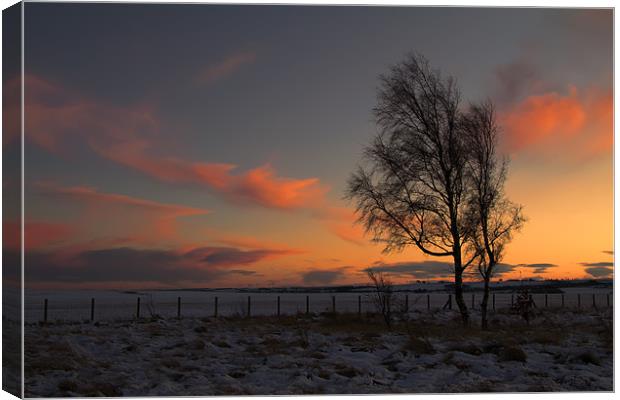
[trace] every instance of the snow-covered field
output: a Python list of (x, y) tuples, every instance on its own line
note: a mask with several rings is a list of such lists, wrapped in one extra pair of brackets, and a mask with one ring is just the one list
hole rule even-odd
[[(247, 312), (247, 298), (251, 296), (251, 315), (269, 316), (277, 314), (277, 297), (280, 296), (282, 315), (291, 315), (306, 311), (306, 300), (308, 296), (310, 313), (332, 311), (332, 297), (336, 297), (336, 311), (341, 312), (357, 312), (361, 296), (363, 313), (373, 308), (367, 287), (339, 292), (337, 288), (315, 288), (307, 291), (301, 290), (272, 289), (263, 291), (235, 289), (217, 290), (144, 290), (129, 292), (106, 290), (90, 290), (54, 291), (27, 290), (25, 294), (25, 322), (42, 322), (44, 315), (44, 301), (48, 298), (48, 321), (81, 321), (90, 319), (91, 298), (95, 298), (95, 320), (133, 319), (136, 315), (137, 299), (141, 300), (140, 310), (141, 316), (177, 317), (177, 298), (181, 296), (181, 314), (187, 317), (209, 317), (214, 315), (216, 296), (218, 300), (218, 315), (224, 316), (243, 315)], [(540, 287), (544, 282), (502, 282), (494, 284), (497, 309), (510, 307), (515, 290), (505, 290), (521, 286), (539, 286), (538, 290), (531, 292), (537, 306), (555, 308), (562, 306), (571, 307), (591, 308), (595, 305), (600, 308), (614, 305), (611, 282), (575, 287), (563, 287), (561, 282)], [(396, 298), (403, 305), (407, 295), (410, 310), (440, 309), (448, 302), (448, 294), (445, 290), (446, 283), (429, 283), (397, 286)], [(478, 307), (482, 297), (481, 284), (468, 282), (465, 297), (468, 306)], [(548, 290), (546, 301), (544, 290)]]
[(223, 395), (251, 394), (465, 392), (510, 391), (612, 391), (613, 357), (612, 310), (538, 310), (529, 327), (520, 317), (502, 312), (491, 314), (492, 330), (484, 332), (474, 327), (464, 330), (460, 326), (457, 311), (413, 312), (410, 319), (399, 323), (390, 330), (374, 317), (351, 314), (286, 317), (154, 319), (130, 322), (27, 324), (25, 341), (26, 397), (54, 396)]

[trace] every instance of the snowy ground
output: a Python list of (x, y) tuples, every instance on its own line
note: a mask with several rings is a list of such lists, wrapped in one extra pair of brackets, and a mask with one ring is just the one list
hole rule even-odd
[(373, 393), (527, 391), (611, 391), (613, 387), (612, 309), (571, 311), (540, 310), (529, 327), (519, 317), (503, 313), (493, 314), (491, 331), (483, 332), (476, 328), (461, 329), (456, 311), (416, 312), (409, 321), (400, 323), (389, 330), (378, 320), (366, 315), (362, 320), (354, 314), (328, 315), (308, 317), (276, 317), (144, 320), (139, 322), (62, 323), (46, 325), (31, 324), (26, 326), (26, 397), (60, 396), (221, 395), (265, 394)]

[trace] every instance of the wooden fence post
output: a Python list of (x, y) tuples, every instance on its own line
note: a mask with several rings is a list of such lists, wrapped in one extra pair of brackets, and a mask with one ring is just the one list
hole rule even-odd
[(251, 296), (248, 296), (247, 303), (247, 317), (249, 318), (251, 315)]
[(449, 294), (448, 300), (449, 308), (448, 306), (449, 310), (452, 310), (452, 296), (453, 295)]
[(476, 294), (472, 293), (471, 302), (471, 308), (474, 309), (475, 307), (475, 295)]
[(95, 298), (91, 298), (91, 307), (90, 320), (91, 322), (94, 321), (95, 303)]
[(44, 299), (44, 323), (47, 323), (48, 319), (48, 298)]
[(430, 310), (430, 294), (427, 294), (427, 310)]
[(279, 318), (280, 314), (280, 309), (281, 311), (280, 304), (280, 296), (277, 296), (277, 315)]
[(218, 316), (218, 299), (217, 295), (214, 299), (214, 318), (217, 318)]
[(561, 305), (563, 309), (565, 305), (565, 297), (563, 292), (561, 295)]
[(408, 314), (409, 308), (409, 297), (407, 293), (405, 296), (405, 312), (407, 312)]
[(549, 294), (545, 293), (545, 308), (549, 307), (548, 306), (548, 295)]
[(362, 308), (361, 295), (358, 295), (358, 316), (360, 316), (361, 318), (362, 312)]
[(332, 312), (335, 313), (336, 313), (336, 298), (334, 294), (332, 297)]
[(606, 296), (607, 306), (608, 307), (610, 307), (610, 297), (609, 292)]
[(177, 299), (177, 318), (180, 319), (181, 317), (181, 299), (180, 295)]
[(494, 311), (496, 308), (496, 298), (495, 293), (493, 293), (492, 298), (492, 305)]
[(306, 315), (309, 315), (310, 310), (309, 305), (309, 295), (307, 295), (306, 298)]
[(596, 308), (596, 304), (595, 293), (593, 293), (592, 296), (592, 302), (593, 308)]
[(138, 297), (137, 300), (136, 317), (136, 319), (139, 319), (140, 317), (140, 297)]

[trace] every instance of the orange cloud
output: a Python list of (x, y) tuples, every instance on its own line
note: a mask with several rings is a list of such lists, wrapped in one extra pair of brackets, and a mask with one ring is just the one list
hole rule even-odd
[(514, 151), (519, 151), (527, 149), (554, 150), (561, 148), (580, 157), (610, 151), (613, 138), (613, 100), (611, 92), (603, 92), (594, 88), (579, 92), (575, 87), (571, 87), (567, 95), (556, 92), (550, 92), (527, 97), (510, 108), (499, 112), (499, 121), (507, 133), (507, 146)]
[(364, 232), (362, 227), (358, 225), (354, 225), (350, 223), (344, 222), (346, 223), (340, 223), (330, 224), (329, 227), (330, 231), (341, 239), (359, 246), (365, 246), (369, 244), (369, 242), (364, 236)]
[(298, 254), (304, 253), (304, 251), (299, 249), (290, 249), (286, 246), (282, 244), (262, 239), (258, 239), (250, 236), (232, 235), (222, 235), (215, 231), (211, 230), (210, 236), (214, 236), (210, 241), (228, 246), (246, 249), (259, 249), (263, 248), (280, 249), (285, 249)]
[(208, 84), (225, 77), (231, 74), (246, 64), (254, 62), (256, 58), (256, 54), (253, 52), (245, 52), (232, 55), (220, 62), (207, 68), (198, 75), (197, 82), (201, 84)]
[(357, 217), (353, 209), (342, 207), (335, 207), (325, 204), (319, 209), (315, 210), (314, 216), (322, 220), (325, 228), (341, 239), (348, 242), (361, 246), (366, 246), (370, 244), (369, 240), (365, 235), (363, 227), (356, 223)]
[(101, 155), (118, 163), (138, 170), (156, 179), (171, 183), (192, 183), (206, 186), (233, 201), (244, 204), (257, 204), (268, 208), (289, 209), (310, 207), (323, 197), (327, 189), (321, 185), (318, 178), (296, 179), (277, 176), (275, 170), (268, 164), (251, 169), (241, 174), (232, 174), (237, 167), (233, 164), (193, 162), (175, 158), (154, 156), (146, 152), (150, 144), (144, 140), (137, 140), (113, 145), (95, 146), (95, 150)]

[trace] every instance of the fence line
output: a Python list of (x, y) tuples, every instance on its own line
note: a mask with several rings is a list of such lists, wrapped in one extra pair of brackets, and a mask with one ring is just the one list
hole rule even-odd
[[(228, 301), (228, 313), (221, 313), (218, 295), (212, 298), (213, 311), (211, 315), (215, 318), (225, 315), (250, 317), (256, 315), (266, 316), (271, 315), (318, 314), (326, 312), (357, 313), (360, 317), (363, 313), (376, 312), (371, 293), (360, 294), (354, 293), (331, 294), (331, 303), (325, 303), (325, 293), (315, 295), (313, 301), (310, 295), (305, 295), (305, 310), (298, 293), (279, 293), (273, 302), (275, 293), (247, 295), (247, 306), (234, 309), (235, 301)], [(536, 293), (531, 295), (537, 308), (564, 309), (595, 309), (612, 307), (612, 293), (577, 293), (572, 295), (563, 293)], [(449, 293), (405, 294), (395, 293), (392, 306), (393, 311), (408, 313), (417, 311), (445, 309), (453, 310), (453, 296)], [(63, 308), (61, 303), (45, 298), (39, 307), (43, 306), (42, 321), (57, 320), (88, 320), (86, 312), (83, 319), (76, 311), (89, 306), (76, 306), (74, 302)], [(139, 296), (136, 298), (134, 319), (139, 319), (150, 316), (173, 317), (174, 301), (153, 303), (141, 304), (141, 298), (147, 296)], [(208, 310), (209, 301), (184, 301), (181, 295), (176, 300), (176, 318), (189, 317), (210, 317)], [(123, 319), (122, 305), (106, 306), (104, 302), (97, 302), (93, 296), (90, 300), (90, 321)], [(488, 306), (489, 311), (504, 310), (511, 307), (515, 301), (514, 293), (499, 293), (491, 293)], [(470, 309), (479, 310), (481, 306), (475, 293), (471, 293)], [(40, 322), (41, 318), (27, 318), (27, 322)], [(110, 316), (109, 308), (114, 308), (115, 315)], [(419, 301), (426, 297), (425, 308)], [(582, 301), (588, 298), (588, 294), (592, 295), (590, 301)], [(143, 308), (147, 308), (148, 316), (143, 313)], [(261, 295), (266, 296), (266, 300), (260, 301)], [(29, 312), (33, 306), (28, 306)]]

